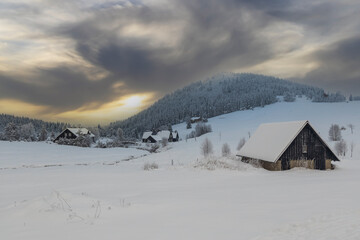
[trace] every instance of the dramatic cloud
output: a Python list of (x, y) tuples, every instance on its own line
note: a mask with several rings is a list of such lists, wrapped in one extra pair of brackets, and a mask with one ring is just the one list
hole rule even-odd
[(17, 99), (26, 102), (30, 102), (39, 105), (48, 106), (48, 109), (61, 110), (59, 111), (73, 109), (92, 104), (98, 106), (105, 102), (112, 101), (115, 97), (115, 90), (113, 86), (114, 82), (107, 78), (97, 81), (90, 81), (87, 76), (68, 67), (56, 67), (58, 68), (44, 69), (38, 69), (33, 76), (26, 76), (26, 80), (20, 81), (21, 77), (14, 78), (0, 75), (0, 97), (7, 99)]
[(16, 100), (43, 107), (47, 110), (60, 114), (66, 111), (95, 111), (104, 107), (116, 105), (111, 103), (122, 101), (131, 95), (142, 94), (156, 98), (194, 81), (206, 78), (217, 72), (230, 71), (249, 71), (294, 79), (300, 82), (314, 83), (324, 88), (360, 95), (358, 60), (360, 28), (360, 3), (354, 0), (337, 1), (333, 0), (306, 1), (276, 0), (176, 0), (118, 1), (97, 0), (81, 1), (59, 1), (51, 0), (15, 1), (6, 0), (0, 3), (0, 100)]
[(319, 66), (315, 69), (307, 74), (305, 78), (307, 82), (321, 86), (330, 85), (331, 90), (335, 91), (340, 89), (345, 91), (348, 93), (354, 93), (359, 94), (360, 84), (360, 35), (353, 38), (343, 40), (315, 52), (312, 56), (319, 62)]

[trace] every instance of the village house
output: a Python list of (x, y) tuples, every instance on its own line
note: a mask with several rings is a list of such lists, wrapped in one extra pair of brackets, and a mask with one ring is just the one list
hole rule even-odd
[(195, 123), (202, 122), (202, 117), (200, 117), (194, 116), (196, 117), (192, 117), (191, 116), (190, 121), (192, 124)]
[(246, 144), (242, 147), (237, 155), (241, 157), (243, 162), (257, 161), (263, 168), (270, 170), (287, 170), (296, 167), (303, 167), (323, 170), (332, 168), (331, 161), (339, 161), (338, 158), (314, 129), (308, 121), (296, 121), (294, 122), (285, 122), (261, 124)]
[(95, 139), (95, 135), (91, 133), (88, 129), (84, 128), (67, 128), (57, 136), (54, 140), (54, 142), (58, 141), (60, 138), (69, 139), (75, 139), (81, 135), (88, 136), (94, 141)]
[(142, 138), (142, 142), (145, 142), (154, 143), (162, 141), (162, 139), (166, 139), (170, 142), (177, 142), (179, 139), (179, 135), (177, 131), (171, 132), (167, 130), (161, 130), (163, 131), (154, 132), (148, 131), (144, 132)]

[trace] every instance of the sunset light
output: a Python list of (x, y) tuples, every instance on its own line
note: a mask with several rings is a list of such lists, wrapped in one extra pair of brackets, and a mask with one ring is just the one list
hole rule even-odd
[(131, 108), (136, 108), (141, 107), (142, 103), (142, 101), (143, 101), (145, 97), (143, 96), (135, 95), (130, 97), (125, 100), (124, 101), (124, 107)]

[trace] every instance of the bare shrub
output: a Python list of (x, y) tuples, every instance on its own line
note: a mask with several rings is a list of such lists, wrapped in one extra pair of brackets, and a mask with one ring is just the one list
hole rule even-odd
[(341, 130), (338, 124), (333, 124), (330, 126), (329, 133), (329, 140), (332, 141), (340, 141), (342, 138), (341, 134)]
[(158, 148), (160, 147), (158, 143), (153, 143), (155, 144), (151, 144), (149, 151), (150, 153), (154, 153), (158, 150), (156, 149), (160, 149)]
[(353, 152), (355, 147), (355, 143), (352, 141), (350, 145), (350, 149), (351, 157), (353, 157)]
[(222, 147), (222, 156), (223, 156), (225, 157), (230, 155), (231, 153), (231, 151), (229, 145), (226, 143), (224, 143)]
[(202, 144), (201, 147), (201, 152), (204, 157), (207, 157), (213, 153), (213, 146), (211, 142), (207, 137)]
[(353, 124), (348, 124), (349, 129), (350, 127), (351, 133), (352, 135), (353, 133), (353, 131), (355, 127)]
[(347, 150), (347, 145), (346, 141), (342, 140), (338, 142), (335, 145), (335, 149), (336, 153), (340, 156), (345, 156), (348, 149)]
[(149, 164), (151, 163), (145, 163), (143, 167), (143, 169), (149, 171), (149, 170), (158, 169), (158, 164), (154, 162), (153, 163)]
[(240, 140), (238, 144), (237, 149), (238, 151), (244, 146), (246, 142), (245, 138), (244, 138), (240, 139)]

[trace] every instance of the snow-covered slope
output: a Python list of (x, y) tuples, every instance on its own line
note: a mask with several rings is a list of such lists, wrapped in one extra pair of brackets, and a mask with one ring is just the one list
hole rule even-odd
[[(0, 142), (0, 239), (188, 239), (353, 239), (360, 239), (360, 194), (357, 190), (360, 186), (360, 111), (360, 102), (340, 103), (312, 103), (299, 98), (295, 103), (278, 103), (262, 108), (228, 114), (209, 119), (213, 132), (195, 139), (185, 140), (184, 136), (189, 132), (184, 123), (172, 127), (181, 134), (183, 141), (172, 143), (159, 153), (151, 154), (135, 149), (90, 149), (41, 143), (18, 143)], [(221, 169), (213, 171), (192, 167), (202, 160), (199, 147), (206, 137), (214, 144), (214, 156), (220, 156), (222, 144), (228, 142), (233, 153), (241, 137), (248, 138), (260, 124), (266, 122), (309, 120), (326, 141), (330, 124), (335, 123), (346, 127), (350, 122), (356, 126), (353, 135), (349, 129), (341, 132), (348, 144), (354, 140), (356, 146), (353, 158), (347, 157), (338, 163), (335, 171), (322, 171), (299, 169), (281, 172), (271, 172), (238, 163), (237, 170)], [(159, 169), (151, 171), (143, 171), (143, 164), (157, 162)]]

